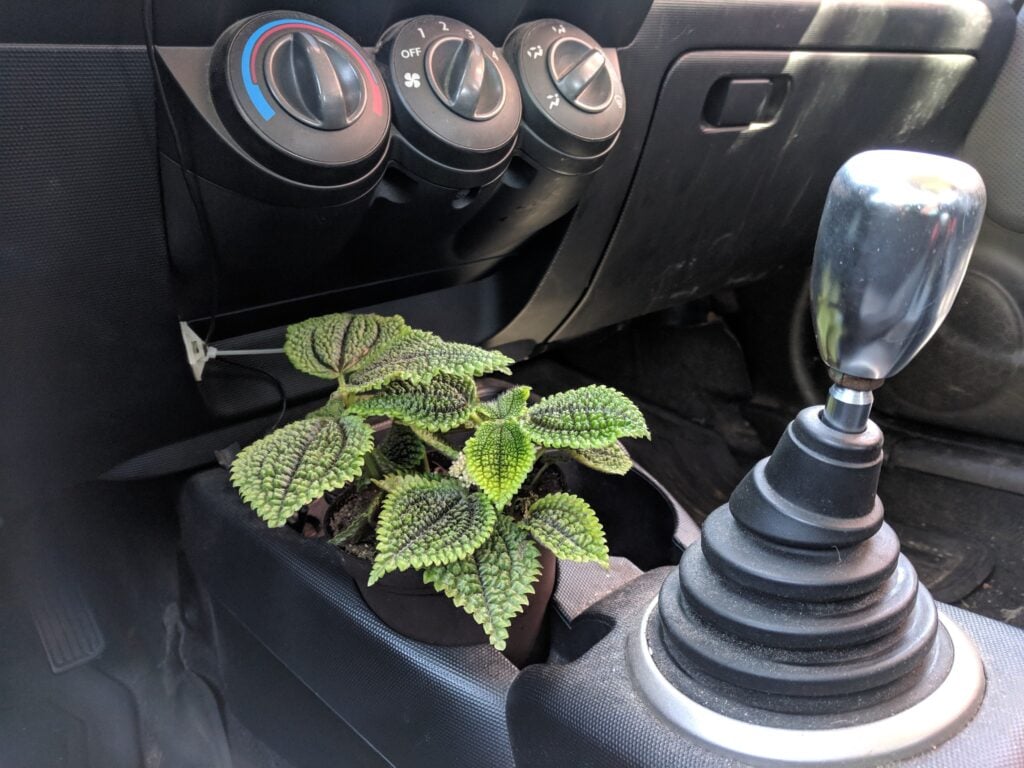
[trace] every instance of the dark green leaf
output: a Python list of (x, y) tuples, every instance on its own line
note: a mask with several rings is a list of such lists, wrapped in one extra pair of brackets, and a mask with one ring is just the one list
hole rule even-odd
[(465, 610), (482, 626), (492, 645), (499, 650), (504, 650), (508, 636), (508, 630), (512, 620), (527, 604), (541, 570), (539, 550), (515, 521), (504, 515), (499, 515), (490, 538), (477, 550), (462, 560), (446, 565), (426, 568), (423, 579), (451, 598), (454, 603)]
[(593, 510), (582, 498), (566, 493), (554, 493), (539, 499), (531, 505), (523, 521), (524, 527), (541, 543), (561, 559), (585, 562), (596, 561), (607, 567), (609, 554), (602, 525)]
[(473, 377), (496, 371), (510, 372), (508, 367), (513, 361), (501, 353), (459, 343), (447, 342), (428, 332), (414, 330), (400, 338), (347, 378), (347, 387), (354, 392), (362, 392), (379, 388), (396, 379), (402, 379), (416, 383), (423, 382), (442, 373)]
[(384, 474), (398, 474), (417, 471), (423, 468), (426, 455), (425, 447), (422, 442), (409, 428), (402, 425), (395, 424), (387, 430), (378, 450), (379, 463)]
[(389, 382), (380, 389), (361, 397), (349, 406), (352, 412), (366, 416), (385, 416), (429, 431), (442, 432), (450, 430), (467, 421), (471, 414), (476, 400), (476, 386), (471, 377), (443, 373), (417, 383), (400, 379)]
[(289, 424), (252, 444), (239, 453), (232, 465), (231, 479), (243, 499), (271, 526), (281, 526), (304, 505), (313, 501), (329, 490), (342, 487), (360, 474), (366, 453), (373, 447), (372, 429), (357, 416), (344, 416), (340, 418), (309, 418)]
[(496, 515), (494, 508), (481, 493), (472, 491), (453, 478), (428, 475), (411, 475), (399, 478), (387, 478), (388, 492), (377, 522), (377, 551), (369, 581), (371, 585), (388, 572), (450, 563), (467, 556), (483, 543), (491, 533)]
[(379, 508), (381, 500), (381, 495), (378, 491), (370, 500), (366, 508), (352, 519), (347, 526), (330, 540), (331, 544), (338, 546), (359, 541), (370, 533), (375, 516)]
[(591, 385), (549, 396), (529, 408), (523, 421), (524, 429), (534, 441), (547, 447), (583, 449), (605, 447), (624, 437), (650, 437), (643, 414), (627, 397), (613, 388), (601, 385)]
[(336, 313), (308, 319), (287, 328), (284, 348), (286, 356), (297, 370), (322, 378), (333, 379), (346, 374), (371, 359), (391, 343), (410, 331), (400, 316), (383, 316), (372, 314)]

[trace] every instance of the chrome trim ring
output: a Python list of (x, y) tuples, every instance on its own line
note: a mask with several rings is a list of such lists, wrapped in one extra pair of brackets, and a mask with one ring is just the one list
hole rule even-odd
[(657, 605), (656, 598), (645, 611), (638, 631), (632, 633), (628, 639), (627, 660), (631, 676), (651, 707), (667, 722), (710, 749), (755, 765), (772, 766), (872, 766), (884, 761), (907, 757), (934, 746), (956, 734), (975, 714), (984, 695), (986, 683), (984, 668), (974, 644), (958, 626), (940, 613), (940, 620), (951, 638), (954, 658), (948, 675), (933, 693), (902, 712), (872, 723), (832, 729), (790, 729), (760, 725), (732, 718), (710, 709), (684, 695), (666, 679), (654, 662), (647, 639), (649, 620)]

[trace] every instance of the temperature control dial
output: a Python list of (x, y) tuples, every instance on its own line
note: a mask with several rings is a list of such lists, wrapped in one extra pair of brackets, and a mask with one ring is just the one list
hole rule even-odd
[(468, 187), (481, 185), (498, 177), (506, 167), (515, 144), (521, 116), (521, 102), (515, 78), (500, 52), (481, 33), (452, 18), (431, 15), (416, 17), (392, 27), (382, 39), (378, 51), (378, 63), (386, 74), (395, 109), (395, 124), (406, 148), (397, 150), (398, 161), (415, 174), (445, 186)]
[(237, 142), (272, 170), (299, 181), (334, 186), (350, 184), (382, 172), (390, 132), (390, 104), (383, 78), (370, 57), (354, 40), (327, 22), (304, 14), (276, 12), (260, 14), (238, 22), (223, 33), (215, 46), (210, 66), (211, 88), (219, 115)]
[(585, 172), (599, 165), (616, 140), (625, 116), (625, 98), (614, 51), (604, 49), (592, 38), (577, 27), (556, 19), (544, 19), (517, 27), (506, 41), (504, 50), (516, 76), (522, 95), (525, 128), (523, 138), (523, 150), (540, 163), (562, 172)]
[(295, 118), (310, 126), (324, 130), (339, 130), (347, 127), (361, 116), (366, 100), (366, 86), (356, 63), (349, 54), (332, 41), (305, 31), (297, 31), (278, 38), (267, 50), (264, 69), (268, 87), (278, 103)]

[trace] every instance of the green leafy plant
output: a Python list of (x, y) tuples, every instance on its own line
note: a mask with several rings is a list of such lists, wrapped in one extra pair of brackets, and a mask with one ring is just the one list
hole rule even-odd
[[(608, 549), (602, 525), (589, 503), (561, 488), (550, 488), (554, 463), (571, 459), (599, 471), (623, 475), (633, 465), (621, 438), (650, 438), (644, 416), (628, 398), (610, 387), (594, 385), (555, 394), (531, 404), (529, 387), (515, 386), (481, 403), (475, 378), (495, 372), (509, 373), (512, 360), (499, 352), (444, 340), (431, 333), (410, 328), (401, 317), (341, 313), (311, 319), (288, 327), (284, 352), (298, 370), (339, 384), (326, 405), (242, 449), (231, 468), (231, 479), (243, 498), (269, 526), (283, 526), (327, 492), (346, 493), (360, 505), (331, 540), (333, 544), (372, 558), (369, 585), (392, 572), (414, 569), (478, 622), (495, 648), (504, 649), (512, 619), (525, 608), (541, 570), (539, 544), (564, 560), (608, 562)], [(391, 420), (390, 429), (375, 430), (373, 425)]]

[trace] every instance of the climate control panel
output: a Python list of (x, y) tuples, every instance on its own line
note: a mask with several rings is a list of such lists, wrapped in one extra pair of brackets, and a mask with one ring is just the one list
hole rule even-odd
[(218, 247), (218, 310), (238, 318), (255, 308), (280, 307), (286, 319), (313, 313), (309, 301), (319, 301), (317, 310), (358, 306), (362, 296), (395, 297), (430, 282), (433, 287), (472, 281), (488, 273), (539, 232), (571, 213), (618, 137), (626, 109), (615, 49), (604, 48), (583, 30), (559, 19), (538, 19), (513, 28), (504, 41), (491, 40), (477, 28), (445, 15), (422, 15), (391, 23), (370, 47), (325, 19), (294, 12), (268, 12), (242, 19), (225, 29), (211, 48), (158, 48), (181, 119), (188, 119), (189, 148), (180, 159), (169, 144), (164, 163), (176, 163), (199, 180), (198, 197), (169, 165), (164, 174), (170, 247), (175, 264), (183, 320), (207, 314), (210, 272), (198, 259), (207, 228)]

